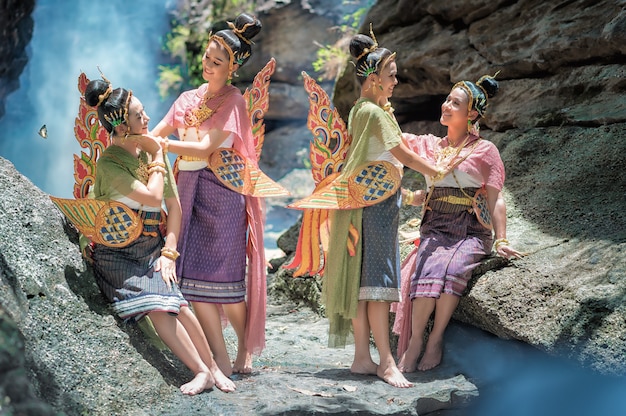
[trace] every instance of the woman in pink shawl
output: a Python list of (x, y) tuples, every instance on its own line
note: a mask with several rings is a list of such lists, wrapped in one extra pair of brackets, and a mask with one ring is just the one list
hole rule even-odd
[[(498, 255), (508, 258), (522, 255), (512, 248), (506, 238), (506, 206), (501, 192), (505, 177), (504, 167), (498, 151), (494, 144), (479, 137), (476, 123), (485, 114), (488, 99), (498, 91), (498, 83), (493, 77), (484, 76), (476, 84), (465, 80), (455, 84), (442, 106), (441, 124), (447, 127), (447, 135), (443, 138), (427, 135), (417, 136), (410, 134), (403, 134), (404, 140), (413, 151), (440, 166), (445, 165), (454, 169), (436, 183), (426, 176), (428, 190), (420, 231), (419, 248), (405, 260), (402, 271), (403, 286), (402, 301), (397, 314), (394, 330), (401, 334), (398, 345), (399, 369), (404, 372), (423, 371), (438, 366), (442, 357), (444, 332), (474, 269), (490, 253), (494, 243), (492, 229), (495, 234), (495, 248)], [(434, 323), (422, 356), (423, 338), (430, 316), (434, 311)]]
[[(219, 367), (227, 375), (251, 372), (251, 354), (259, 354), (265, 346), (265, 323), (266, 283), (263, 238), (263, 208), (261, 199), (240, 193), (225, 185), (211, 169), (208, 158), (218, 149), (231, 148), (256, 166), (256, 156), (250, 122), (245, 101), (239, 89), (231, 84), (232, 75), (251, 55), (251, 39), (261, 30), (261, 23), (253, 16), (240, 14), (230, 28), (211, 35), (202, 59), (204, 84), (197, 89), (185, 92), (176, 100), (165, 117), (152, 132), (156, 136), (177, 135), (180, 140), (163, 140), (164, 148), (181, 156), (178, 162), (178, 184), (183, 216), (179, 250), (178, 273), (181, 278), (181, 290), (186, 299), (190, 301), (206, 335)], [(238, 336), (238, 351), (232, 367), (223, 336), (222, 325), (224, 314)]]

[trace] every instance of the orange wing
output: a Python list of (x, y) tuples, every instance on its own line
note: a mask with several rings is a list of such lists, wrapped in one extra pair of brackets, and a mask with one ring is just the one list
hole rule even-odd
[(74, 176), (75, 182), (73, 194), (75, 198), (86, 198), (95, 179), (96, 160), (108, 145), (108, 139), (109, 135), (99, 122), (96, 108), (87, 105), (83, 96), (89, 80), (83, 72), (78, 76), (78, 89), (81, 94), (78, 116), (76, 117), (74, 130), (75, 136), (81, 147), (87, 149), (88, 153), (83, 151), (79, 156), (74, 154)]
[(246, 90), (243, 95), (248, 107), (248, 111), (251, 121), (253, 135), (255, 143), (257, 162), (260, 158), (264, 139), (265, 127), (263, 120), (265, 114), (268, 110), (269, 106), (269, 92), (270, 76), (274, 73), (276, 64), (275, 59), (271, 58), (262, 70), (258, 72), (254, 79), (252, 87)]
[[(309, 110), (307, 122), (307, 126), (313, 134), (309, 153), (312, 174), (317, 190), (323, 188), (333, 180), (343, 168), (343, 164), (351, 139), (347, 132), (346, 126), (336, 109), (332, 108), (330, 99), (325, 91), (306, 72), (302, 72), (305, 89), (309, 96)], [(296, 269), (293, 273), (294, 277), (306, 275), (323, 274), (324, 262), (327, 249), (329, 230), (329, 211), (325, 209), (304, 209), (300, 233), (294, 258), (290, 263), (284, 266), (289, 269)]]

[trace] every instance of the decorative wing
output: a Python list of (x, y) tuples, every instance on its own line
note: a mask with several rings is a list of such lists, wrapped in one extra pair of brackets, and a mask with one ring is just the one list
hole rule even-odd
[(250, 117), (256, 152), (257, 162), (260, 158), (264, 139), (265, 127), (263, 120), (265, 114), (268, 110), (269, 106), (269, 92), (270, 76), (274, 73), (276, 64), (275, 59), (271, 58), (262, 70), (259, 71), (255, 77), (251, 89), (246, 89), (243, 95), (248, 105), (248, 113)]
[(375, 161), (373, 162), (366, 162), (359, 166), (350, 175), (341, 175), (337, 172), (325, 178), (316, 188), (310, 196), (290, 204), (288, 208), (305, 209), (354, 209), (366, 207), (379, 203), (395, 194), (401, 183), (401, 177), (400, 172), (392, 163), (384, 161)]
[[(314, 195), (322, 193), (323, 188), (336, 186), (332, 183), (342, 169), (344, 160), (351, 141), (344, 122), (339, 115), (338, 111), (330, 106), (330, 99), (325, 91), (306, 72), (302, 72), (304, 87), (309, 96), (309, 110), (307, 122), (307, 126), (313, 134), (309, 153), (312, 175), (317, 188), (309, 198), (314, 199)], [(294, 277), (306, 275), (323, 274), (325, 256), (327, 251), (329, 232), (329, 211), (318, 206), (298, 206), (296, 202), (289, 207), (304, 209), (300, 233), (294, 258), (290, 263), (284, 266), (289, 269), (296, 269), (293, 273)], [(333, 197), (326, 195), (327, 200), (333, 201)]]
[(269, 197), (286, 196), (290, 194), (285, 188), (271, 179), (257, 167), (233, 148), (223, 148), (212, 153), (209, 159), (209, 166), (219, 180), (228, 188), (238, 193), (258, 197)]
[(51, 197), (52, 201), (78, 230), (82, 234), (98, 244), (103, 244), (110, 247), (125, 247), (137, 238), (143, 230), (143, 223), (134, 211), (123, 204), (115, 201), (101, 201), (88, 198), (70, 199)]
[(351, 142), (345, 123), (335, 108), (331, 108), (331, 102), (326, 92), (306, 72), (302, 72), (305, 89), (309, 96), (310, 107), (307, 120), (307, 126), (313, 134), (313, 139), (310, 145), (310, 156), (312, 175), (317, 186), (325, 177), (342, 170), (346, 154)]
[(83, 96), (89, 80), (83, 72), (78, 76), (78, 89), (81, 95), (78, 115), (75, 120), (75, 136), (81, 147), (87, 149), (88, 152), (81, 151), (80, 156), (74, 154), (74, 176), (75, 182), (73, 194), (75, 198), (86, 198), (91, 187), (95, 180), (96, 161), (100, 155), (108, 145), (108, 134), (98, 121), (98, 117), (96, 108), (87, 105)]

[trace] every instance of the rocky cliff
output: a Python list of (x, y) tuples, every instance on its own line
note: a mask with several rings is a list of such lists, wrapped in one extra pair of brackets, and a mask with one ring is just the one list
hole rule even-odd
[(0, 56), (2, 56), (0, 63), (0, 118), (4, 113), (4, 101), (6, 96), (19, 87), (19, 83), (18, 79), (28, 60), (26, 52), (26, 48), (31, 39), (33, 28), (33, 22), (31, 15), (35, 4), (35, 0), (0, 0), (0, 26), (2, 29), (0, 32)]

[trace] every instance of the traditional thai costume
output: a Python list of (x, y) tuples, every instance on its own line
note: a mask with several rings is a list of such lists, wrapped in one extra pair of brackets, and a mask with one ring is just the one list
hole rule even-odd
[[(191, 301), (225, 304), (247, 301), (248, 315), (246, 339), (246, 346), (251, 353), (260, 353), (266, 343), (264, 339), (266, 294), (265, 260), (263, 238), (264, 218), (263, 199), (235, 191), (214, 172), (215, 168), (207, 158), (197, 158), (182, 156), (178, 162), (178, 182), (182, 211), (182, 221), (179, 245), (178, 274), (181, 278), (181, 289), (186, 298)], [(233, 148), (250, 164), (258, 168), (250, 120), (242, 94), (235, 86), (226, 85), (212, 97), (206, 99), (207, 83), (197, 89), (185, 92), (175, 101), (164, 119), (171, 126), (177, 129), (177, 135), (182, 140), (198, 141), (212, 128), (230, 133), (221, 145), (221, 149)], [(204, 107), (210, 116), (194, 125), (193, 112)]]
[(490, 226), (484, 219), (489, 210), (484, 205), (482, 215), (475, 203), (475, 194), (487, 186), (502, 190), (505, 178), (505, 171), (498, 149), (493, 143), (470, 134), (462, 149), (451, 148), (446, 138), (440, 138), (433, 135), (420, 135), (405, 134), (406, 143), (412, 150), (433, 163), (454, 153), (459, 161), (452, 172), (436, 183), (426, 176), (428, 191), (424, 213), (421, 223), (419, 245), (405, 260), (402, 267), (402, 303), (398, 308), (393, 332), (399, 333), (398, 356), (406, 350), (410, 336), (411, 318), (411, 301), (418, 297), (440, 298), (441, 293), (463, 296), (474, 269), (491, 253), (493, 238)]
[[(330, 323), (329, 346), (342, 346), (346, 344), (351, 326), (351, 320), (356, 317), (358, 300), (391, 302), (399, 300), (400, 255), (397, 235), (401, 194), (396, 186), (391, 195), (381, 202), (364, 208), (330, 211), (330, 236), (323, 290), (326, 313)], [(351, 110), (348, 123), (348, 132), (353, 139), (340, 177), (353, 175), (367, 161), (383, 161), (390, 162), (398, 172), (402, 172), (402, 164), (388, 151), (401, 143), (401, 131), (394, 117), (389, 113), (371, 101), (361, 98)], [(354, 252), (350, 253), (347, 247), (351, 241), (350, 228), (355, 227), (360, 237), (354, 246)]]
[[(120, 246), (113, 246), (100, 243), (94, 244), (92, 260), (96, 281), (102, 292), (112, 304), (114, 310), (120, 318), (138, 320), (150, 312), (158, 311), (178, 314), (181, 307), (188, 304), (176, 285), (170, 289), (163, 280), (160, 271), (154, 271), (154, 265), (161, 255), (161, 249), (164, 245), (164, 238), (160, 227), (161, 207), (151, 207), (142, 205), (126, 196), (140, 185), (147, 183), (148, 154), (140, 152), (139, 159), (119, 146), (110, 145), (102, 154), (97, 163), (97, 173), (93, 191), (94, 199), (101, 201), (118, 201), (134, 212), (140, 220), (141, 233), (135, 239)], [(164, 181), (164, 198), (177, 197), (177, 192), (169, 164), (166, 163), (167, 174)]]

